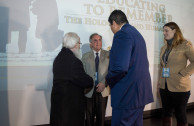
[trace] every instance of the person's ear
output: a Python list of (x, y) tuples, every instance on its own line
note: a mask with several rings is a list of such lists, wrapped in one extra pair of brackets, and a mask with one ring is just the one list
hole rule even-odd
[(74, 47), (76, 50), (78, 48), (79, 44), (77, 42)]
[(92, 43), (91, 41), (90, 43), (90, 48), (92, 49), (93, 48)]
[(113, 19), (113, 24), (112, 24), (114, 28), (116, 25), (116, 23)]

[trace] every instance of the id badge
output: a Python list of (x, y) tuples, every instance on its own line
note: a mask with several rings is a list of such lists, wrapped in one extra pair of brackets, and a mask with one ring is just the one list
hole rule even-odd
[(170, 69), (168, 68), (163, 68), (162, 72), (162, 76), (165, 78), (171, 77), (170, 76)]
[(96, 72), (95, 75), (95, 85), (99, 84), (98, 83), (98, 72)]
[(98, 72), (95, 72), (95, 81), (97, 81), (98, 77)]

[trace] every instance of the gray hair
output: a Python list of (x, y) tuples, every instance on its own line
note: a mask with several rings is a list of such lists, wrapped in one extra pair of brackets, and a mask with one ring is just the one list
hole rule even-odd
[(67, 32), (69, 33), (66, 33), (63, 39), (63, 43), (62, 41), (63, 47), (65, 47), (71, 49), (76, 45), (76, 42), (77, 44), (80, 40), (80, 38), (76, 33), (72, 32)]
[(97, 33), (92, 33), (94, 34), (91, 34), (89, 38), (89, 41), (91, 44), (93, 36), (97, 35), (101, 37), (102, 40), (102, 36)]

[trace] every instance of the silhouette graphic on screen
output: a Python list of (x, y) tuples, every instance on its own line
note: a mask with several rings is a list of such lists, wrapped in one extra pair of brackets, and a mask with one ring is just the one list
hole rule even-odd
[[(1, 27), (2, 25), (3, 27), (4, 28), (0, 29), (1, 32), (0, 33), (7, 33), (4, 35), (1, 34), (1, 36), (5, 36), (1, 39), (0, 43), (2, 44), (3, 42), (3, 47), (0, 48), (0, 52), (5, 52), (6, 50), (6, 43), (11, 43), (11, 33), (12, 31), (16, 31), (19, 32), (18, 41), (18, 45), (19, 51), (20, 53), (24, 53), (25, 51), (27, 40), (27, 32), (30, 26), (30, 22), (29, 9), (30, 1), (28, 0), (19, 0), (21, 1), (13, 0), (12, 1), (6, 0), (1, 0), (0, 2), (0, 6), (7, 7), (7, 11), (1, 11), (0, 16), (2, 19), (4, 16), (4, 21), (5, 21), (7, 17), (7, 22), (0, 23)], [(5, 31), (9, 31), (7, 32)], [(16, 46), (15, 48), (17, 48)]]
[(37, 0), (31, 5), (33, 6), (32, 11), (36, 16), (37, 14), (37, 20), (36, 33), (36, 37), (40, 39), (42, 44), (42, 52), (50, 52), (54, 50), (61, 44), (63, 33), (61, 30), (58, 30), (58, 23), (59, 25), (58, 16), (58, 12), (57, 7), (56, 0)]

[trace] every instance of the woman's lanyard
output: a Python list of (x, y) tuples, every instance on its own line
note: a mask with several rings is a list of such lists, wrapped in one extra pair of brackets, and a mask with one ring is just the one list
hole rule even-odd
[[(165, 79), (166, 78), (170, 77), (170, 68), (168, 68), (166, 67), (168, 62), (168, 57), (172, 49), (172, 48), (167, 47), (167, 50), (166, 48), (165, 52), (163, 56), (163, 60), (165, 64), (165, 67), (163, 67), (162, 71), (162, 75)], [(166, 82), (166, 79), (165, 80)]]
[(163, 56), (163, 60), (165, 64), (165, 68), (168, 62), (168, 57), (172, 49), (171, 46), (169, 49), (167, 46), (167, 50), (166, 48), (165, 52)]

